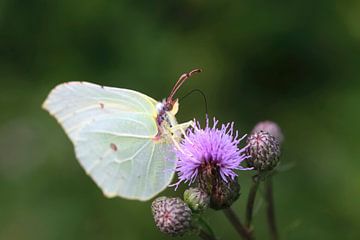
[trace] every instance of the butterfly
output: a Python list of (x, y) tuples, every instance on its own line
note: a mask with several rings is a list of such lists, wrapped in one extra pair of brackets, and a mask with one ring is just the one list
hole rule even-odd
[(178, 111), (179, 104), (177, 99), (173, 99), (175, 94), (183, 83), (192, 75), (202, 70), (196, 69), (180, 76), (167, 98), (159, 102), (148, 96), (139, 92), (127, 89), (102, 86), (87, 82), (69, 82), (58, 85), (49, 94), (42, 106), (46, 110), (58, 121), (74, 145), (75, 155), (86, 172), (95, 181), (106, 197), (119, 197), (144, 201), (151, 199), (166, 188), (172, 180), (176, 163), (176, 159), (173, 148), (180, 140), (186, 129), (193, 124), (192, 120), (178, 125), (175, 115)]

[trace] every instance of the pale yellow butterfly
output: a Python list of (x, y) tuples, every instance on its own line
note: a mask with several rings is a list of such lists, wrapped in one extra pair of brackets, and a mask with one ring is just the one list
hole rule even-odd
[(174, 144), (178, 143), (186, 128), (192, 125), (192, 121), (178, 124), (175, 117), (179, 106), (178, 101), (173, 98), (180, 87), (192, 74), (202, 72), (198, 68), (188, 73), (183, 74), (176, 83), (169, 96), (161, 103), (141, 93), (132, 90), (110, 87), (106, 87), (86, 82), (71, 82), (60, 84), (53, 89), (43, 104), (43, 108), (56, 118), (74, 145), (76, 156), (81, 165), (101, 189), (108, 198), (118, 196), (129, 199), (135, 199), (144, 201), (152, 198), (165, 189), (172, 180), (176, 163), (175, 155), (173, 150)]

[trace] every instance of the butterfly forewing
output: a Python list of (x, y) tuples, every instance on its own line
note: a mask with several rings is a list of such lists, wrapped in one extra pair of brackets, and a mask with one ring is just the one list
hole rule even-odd
[(108, 87), (103, 87), (95, 84), (84, 82), (71, 82), (58, 85), (53, 89), (42, 106), (47, 110), (57, 119), (71, 139), (74, 140), (79, 130), (96, 118), (101, 117), (111, 116), (117, 113), (139, 112), (147, 114), (151, 116), (156, 116), (156, 101), (145, 95), (131, 90)]
[(154, 139), (158, 132), (158, 127), (156, 121), (156, 101), (145, 95), (131, 90), (105, 87), (85, 82), (72, 82), (59, 85), (49, 95), (43, 106), (58, 120), (74, 144), (76, 155), (85, 170), (108, 197), (120, 196), (126, 198), (142, 200), (150, 199), (160, 192), (170, 183), (175, 165), (175, 158), (170, 139)]

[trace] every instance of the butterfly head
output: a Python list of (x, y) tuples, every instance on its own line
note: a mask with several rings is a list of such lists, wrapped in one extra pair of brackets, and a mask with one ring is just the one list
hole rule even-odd
[(158, 125), (159, 131), (159, 133), (157, 137), (162, 135), (163, 133), (168, 132), (169, 132), (170, 127), (171, 128), (178, 123), (177, 122), (175, 116), (178, 111), (179, 107), (178, 99), (176, 97), (174, 100), (174, 96), (183, 83), (193, 75), (193, 74), (198, 73), (202, 71), (201, 69), (196, 69), (186, 73), (182, 74), (175, 84), (173, 88), (168, 97), (161, 102), (159, 102), (156, 106), (157, 111), (157, 115), (156, 120)]
[(174, 115), (178, 112), (179, 106), (179, 104), (178, 99), (175, 99), (170, 102), (166, 101), (164, 103), (164, 110), (167, 112), (169, 112)]
[(163, 116), (167, 114), (170, 114), (174, 116), (178, 112), (179, 106), (178, 99), (177, 99), (172, 102), (168, 102), (167, 99), (162, 100), (164, 101), (158, 103), (156, 106), (157, 111), (158, 115), (158, 118), (162, 119)]
[(174, 115), (178, 112), (179, 104), (178, 99), (172, 100), (173, 99), (168, 100), (170, 99), (163, 99), (165, 100), (161, 103), (163, 110), (163, 111), (172, 113)]

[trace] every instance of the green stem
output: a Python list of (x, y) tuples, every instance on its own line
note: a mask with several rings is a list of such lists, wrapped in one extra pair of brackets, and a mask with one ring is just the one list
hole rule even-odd
[(201, 229), (199, 229), (198, 235), (200, 239), (207, 240), (215, 240), (217, 239)]
[(253, 215), (253, 212), (255, 200), (259, 184), (259, 180), (255, 178), (253, 179), (253, 183), (250, 190), (247, 203), (246, 214), (246, 226), (249, 230), (250, 229)]
[(200, 223), (209, 233), (214, 239), (215, 237), (215, 235), (212, 229), (205, 220), (201, 217), (198, 218), (198, 219)]
[(250, 240), (254, 239), (253, 238), (250, 232), (245, 228), (236, 214), (231, 207), (226, 209), (223, 210), (223, 211), (225, 215), (230, 222), (238, 233), (242, 238), (243, 239)]
[(272, 180), (271, 176), (268, 176), (265, 181), (265, 186), (266, 190), (265, 195), (267, 202), (267, 219), (269, 227), (271, 238), (273, 240), (278, 240), (279, 238), (276, 224), (275, 215), (274, 203), (273, 192)]

